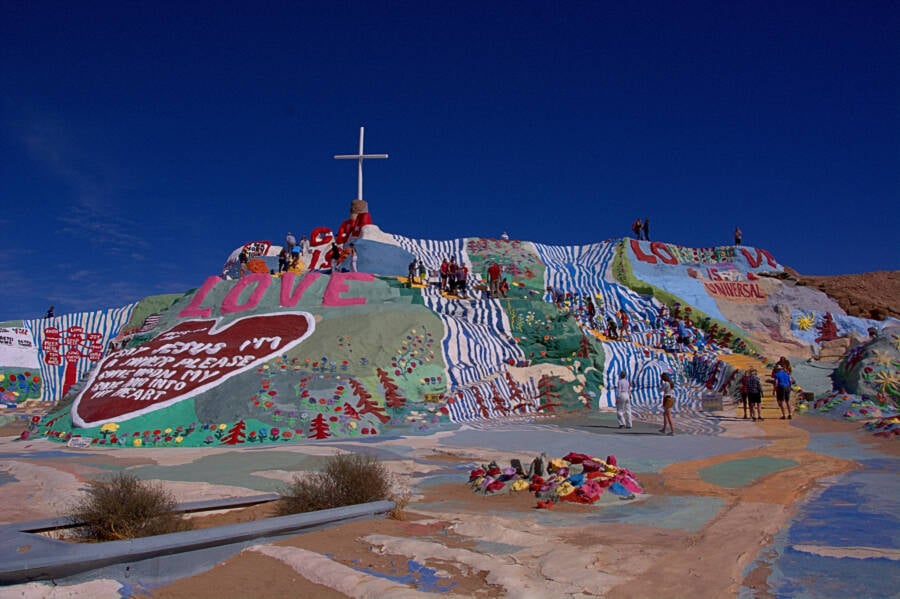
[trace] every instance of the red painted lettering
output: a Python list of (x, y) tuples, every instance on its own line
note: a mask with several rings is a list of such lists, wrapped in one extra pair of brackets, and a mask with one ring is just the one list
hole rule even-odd
[(656, 264), (657, 260), (654, 256), (644, 253), (640, 246), (639, 241), (632, 239), (630, 240), (631, 248), (637, 259), (644, 262), (652, 264)]
[(678, 263), (677, 259), (666, 245), (661, 242), (651, 242), (650, 247), (652, 253), (658, 257), (663, 262), (670, 265), (674, 265)]

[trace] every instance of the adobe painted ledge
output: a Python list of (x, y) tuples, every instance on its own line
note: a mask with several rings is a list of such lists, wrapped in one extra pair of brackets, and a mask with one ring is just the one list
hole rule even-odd
[[(110, 567), (120, 569), (123, 577), (128, 577), (132, 565), (157, 559), (183, 556), (189, 562), (204, 562), (201, 556), (192, 553), (217, 548), (224, 549), (226, 554), (233, 554), (252, 542), (316, 530), (347, 522), (384, 516), (396, 507), (392, 501), (378, 501), (368, 503), (216, 527), (127, 540), (98, 543), (76, 543), (51, 539), (35, 533), (69, 525), (67, 518), (55, 518), (3, 525), (0, 529), (0, 586), (32, 581), (65, 579)], [(196, 512), (241, 507), (278, 499), (278, 494), (179, 504), (179, 512)]]

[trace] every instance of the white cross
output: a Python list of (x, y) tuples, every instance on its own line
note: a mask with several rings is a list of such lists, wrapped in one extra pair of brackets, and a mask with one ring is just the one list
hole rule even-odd
[(389, 154), (364, 154), (364, 127), (360, 127), (359, 142), (359, 153), (355, 155), (335, 155), (334, 159), (352, 159), (358, 161), (358, 191), (357, 200), (363, 200), (363, 159), (387, 159)]

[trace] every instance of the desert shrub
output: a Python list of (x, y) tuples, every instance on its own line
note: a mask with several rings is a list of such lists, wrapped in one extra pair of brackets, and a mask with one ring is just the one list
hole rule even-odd
[(391, 475), (382, 462), (374, 457), (356, 454), (339, 454), (328, 458), (323, 471), (310, 473), (297, 477), (282, 491), (278, 509), (279, 515), (287, 515), (357, 504), (387, 499), (391, 497)]
[(74, 532), (80, 537), (102, 541), (136, 538), (187, 530), (191, 527), (189, 522), (182, 519), (176, 508), (174, 497), (159, 484), (141, 480), (132, 474), (121, 472), (106, 480), (90, 481), (84, 495), (74, 506), (68, 515), (73, 524), (78, 525)]

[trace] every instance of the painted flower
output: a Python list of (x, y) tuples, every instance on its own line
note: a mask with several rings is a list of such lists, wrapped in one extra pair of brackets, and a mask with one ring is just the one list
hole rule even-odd
[(141, 438), (135, 438), (133, 441), (133, 446), (136, 447), (141, 447), (143, 443)]

